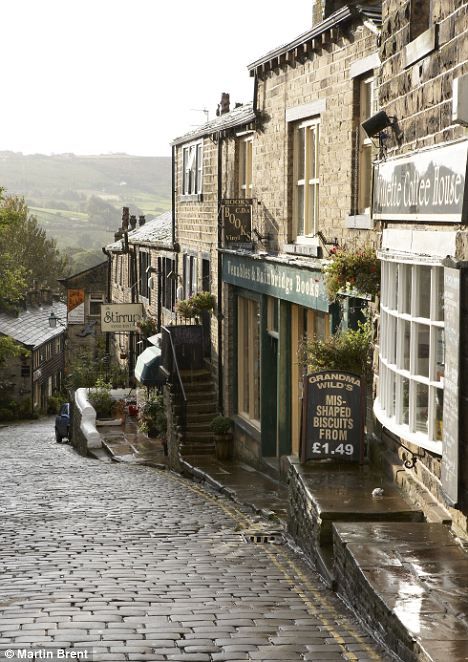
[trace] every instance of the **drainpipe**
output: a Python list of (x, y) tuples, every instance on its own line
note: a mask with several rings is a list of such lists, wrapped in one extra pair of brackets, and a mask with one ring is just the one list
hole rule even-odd
[[(106, 256), (108, 261), (107, 276), (107, 283), (106, 287), (107, 291), (106, 294), (107, 302), (111, 304), (111, 286), (112, 266), (112, 262), (111, 251), (109, 251), (104, 247), (102, 247), (102, 251)], [(107, 356), (110, 356), (110, 334), (106, 332), (105, 345), (105, 351)]]
[(220, 134), (218, 132), (217, 159), (217, 212), (218, 216), (217, 220), (218, 232), (218, 281), (217, 285), (218, 311), (218, 395), (218, 407), (220, 412), (224, 412), (223, 399), (223, 340), (222, 336), (223, 328), (223, 309), (222, 266), (222, 255), (219, 249), (222, 245), (221, 201), (222, 197), (222, 142)]
[(172, 217), (172, 245), (174, 248), (176, 241), (176, 193), (175, 189), (176, 183), (176, 146), (173, 144), (172, 149), (171, 187), (172, 188), (171, 193)]

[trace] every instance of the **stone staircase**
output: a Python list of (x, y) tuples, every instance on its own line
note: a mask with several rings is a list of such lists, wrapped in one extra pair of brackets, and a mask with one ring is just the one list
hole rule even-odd
[[(180, 447), (181, 456), (215, 454), (215, 446), (214, 439), (210, 424), (217, 412), (217, 396), (210, 370), (201, 369), (199, 370), (181, 370), (181, 375), (187, 399), (185, 432), (182, 437)], [(181, 410), (181, 404), (177, 402), (176, 411), (180, 416)]]

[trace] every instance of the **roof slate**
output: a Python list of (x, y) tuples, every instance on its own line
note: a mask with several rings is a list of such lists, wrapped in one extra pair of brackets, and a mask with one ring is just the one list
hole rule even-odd
[(67, 306), (63, 303), (59, 302), (55, 302), (51, 305), (44, 304), (40, 307), (30, 306), (25, 310), (20, 312), (18, 317), (2, 312), (0, 314), (0, 334), (9, 336), (18, 342), (35, 349), (51, 339), (64, 333), (65, 327), (58, 323), (55, 329), (49, 327), (48, 318), (52, 312), (58, 317), (65, 322), (67, 315)]
[[(168, 211), (153, 219), (148, 221), (142, 226), (128, 232), (128, 243), (136, 245), (143, 243), (150, 243), (162, 246), (166, 248), (172, 246), (172, 212)], [(106, 246), (106, 250), (113, 252), (122, 252), (122, 240), (118, 240)]]
[(195, 139), (232, 128), (237, 126), (241, 126), (253, 122), (256, 117), (252, 102), (248, 102), (236, 108), (229, 112), (218, 116), (212, 120), (193, 130), (173, 140), (171, 144), (176, 145), (189, 142)]

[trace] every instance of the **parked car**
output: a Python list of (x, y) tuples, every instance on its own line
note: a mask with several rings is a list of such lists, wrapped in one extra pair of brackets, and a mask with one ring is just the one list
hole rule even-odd
[(61, 443), (64, 438), (69, 439), (70, 429), (70, 403), (64, 403), (61, 407), (59, 414), (55, 417), (55, 437), (57, 442)]

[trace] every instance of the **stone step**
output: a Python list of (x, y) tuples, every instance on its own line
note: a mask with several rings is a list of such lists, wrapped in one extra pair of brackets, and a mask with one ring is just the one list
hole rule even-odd
[(183, 443), (180, 447), (180, 451), (184, 456), (199, 455), (215, 455), (215, 445), (207, 443), (205, 444)]
[(415, 660), (427, 662), (464, 660), (468, 650), (468, 624), (466, 620), (466, 592), (468, 584), (468, 555), (444, 524), (419, 522), (340, 522), (334, 524), (333, 542), (337, 588), (354, 610), (370, 625), (381, 624), (377, 634), (401, 660)]

